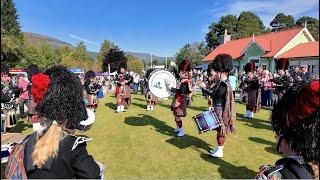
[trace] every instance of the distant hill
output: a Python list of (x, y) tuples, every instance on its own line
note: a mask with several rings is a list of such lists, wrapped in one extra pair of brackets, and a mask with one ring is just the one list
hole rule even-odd
[(40, 45), (47, 44), (52, 46), (56, 48), (58, 48), (62, 47), (67, 46), (71, 48), (73, 48), (73, 47), (70, 43), (64, 42), (58, 39), (51, 37), (38, 34), (34, 33), (27, 32), (23, 32), (24, 36), (25, 43), (30, 44)]
[[(70, 43), (64, 42), (58, 39), (51, 37), (34, 33), (28, 32), (24, 32), (24, 38), (26, 43), (29, 44), (41, 45), (44, 44), (52, 45), (53, 47), (58, 48), (62, 47), (67, 46), (71, 48), (74, 48)], [(146, 61), (150, 61), (150, 54), (146, 53), (140, 53), (124, 51), (126, 55), (131, 55), (139, 59)], [(165, 61), (165, 58), (167, 57), (163, 57), (152, 55), (153, 60)], [(98, 52), (96, 52), (88, 51), (88, 52), (92, 58), (96, 58), (96, 57), (98, 54)], [(175, 58), (171, 57), (168, 57), (168, 61), (172, 60)]]

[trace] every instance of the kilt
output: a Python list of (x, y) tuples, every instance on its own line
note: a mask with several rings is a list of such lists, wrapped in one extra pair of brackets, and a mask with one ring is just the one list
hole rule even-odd
[(184, 94), (176, 94), (174, 99), (173, 99), (171, 107), (171, 111), (173, 111), (173, 113), (175, 116), (182, 117), (186, 117), (187, 113), (188, 101), (188, 95)]
[(146, 100), (148, 101), (152, 101), (156, 103), (158, 103), (159, 99), (159, 98), (154, 95), (149, 91), (148, 91), (146, 95)]
[(261, 92), (260, 88), (259, 90), (248, 89), (250, 90), (247, 90), (248, 97), (248, 101), (246, 107), (247, 110), (255, 112), (259, 111), (261, 108)]
[(116, 97), (119, 98), (123, 98), (128, 99), (126, 98), (131, 98), (131, 89), (129, 85), (126, 85), (122, 87), (124, 89), (121, 89), (121, 86), (117, 86), (116, 89)]

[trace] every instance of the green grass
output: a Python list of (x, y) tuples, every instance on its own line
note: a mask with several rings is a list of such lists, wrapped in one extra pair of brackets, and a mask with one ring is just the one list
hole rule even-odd
[[(196, 115), (206, 110), (207, 101), (199, 95), (195, 96), (194, 101), (188, 111), (188, 116), (183, 121), (186, 134), (183, 138), (177, 138), (173, 132), (175, 125), (170, 108), (171, 100), (166, 100), (155, 107), (155, 111), (149, 112), (145, 110), (145, 101), (143, 95), (133, 95), (132, 104), (125, 113), (115, 113), (115, 98), (110, 96), (100, 100), (96, 115), (96, 121), (92, 128), (84, 134), (93, 138), (92, 142), (88, 143), (88, 151), (97, 160), (104, 163), (107, 167), (107, 171), (105, 175), (107, 179), (122, 179), (126, 178), (145, 179), (162, 179), (229, 178), (253, 178), (255, 175), (260, 165), (274, 163), (279, 157), (275, 149), (276, 145), (274, 137), (269, 121), (270, 110), (262, 110), (255, 115), (255, 119), (250, 120), (241, 118), (246, 106), (242, 104), (236, 103), (237, 118), (237, 129), (236, 134), (228, 134), (224, 150), (224, 157), (221, 159), (216, 159), (210, 158), (207, 154), (207, 150), (216, 146), (216, 131), (199, 134), (192, 116)], [(15, 129), (20, 130), (25, 134), (29, 133), (33, 130), (21, 122)]]

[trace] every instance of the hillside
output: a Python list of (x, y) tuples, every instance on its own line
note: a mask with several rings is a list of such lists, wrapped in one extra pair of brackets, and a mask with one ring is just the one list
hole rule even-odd
[[(24, 35), (25, 43), (28, 44), (33, 44), (38, 45), (47, 44), (52, 46), (56, 48), (58, 48), (66, 46), (73, 48), (74, 48), (70, 43), (64, 42), (56, 38), (51, 37), (34, 33), (29, 32), (25, 32), (23, 33)], [(150, 54), (146, 53), (140, 53), (125, 51), (126, 56), (127, 55), (131, 55), (137, 58), (145, 61), (149, 61), (150, 59)], [(161, 62), (161, 61), (165, 61), (165, 57), (162, 57), (153, 55), (153, 60), (157, 60)], [(95, 58), (97, 56), (98, 52), (96, 52), (88, 51), (88, 52), (92, 58)], [(172, 57), (168, 57), (168, 61), (169, 61), (175, 58)]]
[(24, 32), (24, 39), (26, 44), (31, 44), (40, 45), (47, 44), (52, 46), (56, 48), (58, 48), (66, 46), (73, 48), (73, 47), (70, 43), (64, 42), (58, 39), (51, 37), (38, 34), (34, 33), (26, 32)]

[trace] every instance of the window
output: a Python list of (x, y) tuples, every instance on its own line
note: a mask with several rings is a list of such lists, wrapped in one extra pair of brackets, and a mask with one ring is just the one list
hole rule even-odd
[(262, 67), (263, 70), (266, 70), (267, 69), (267, 65), (263, 64)]
[(252, 59), (251, 62), (255, 63), (255, 64), (259, 63), (259, 59)]

